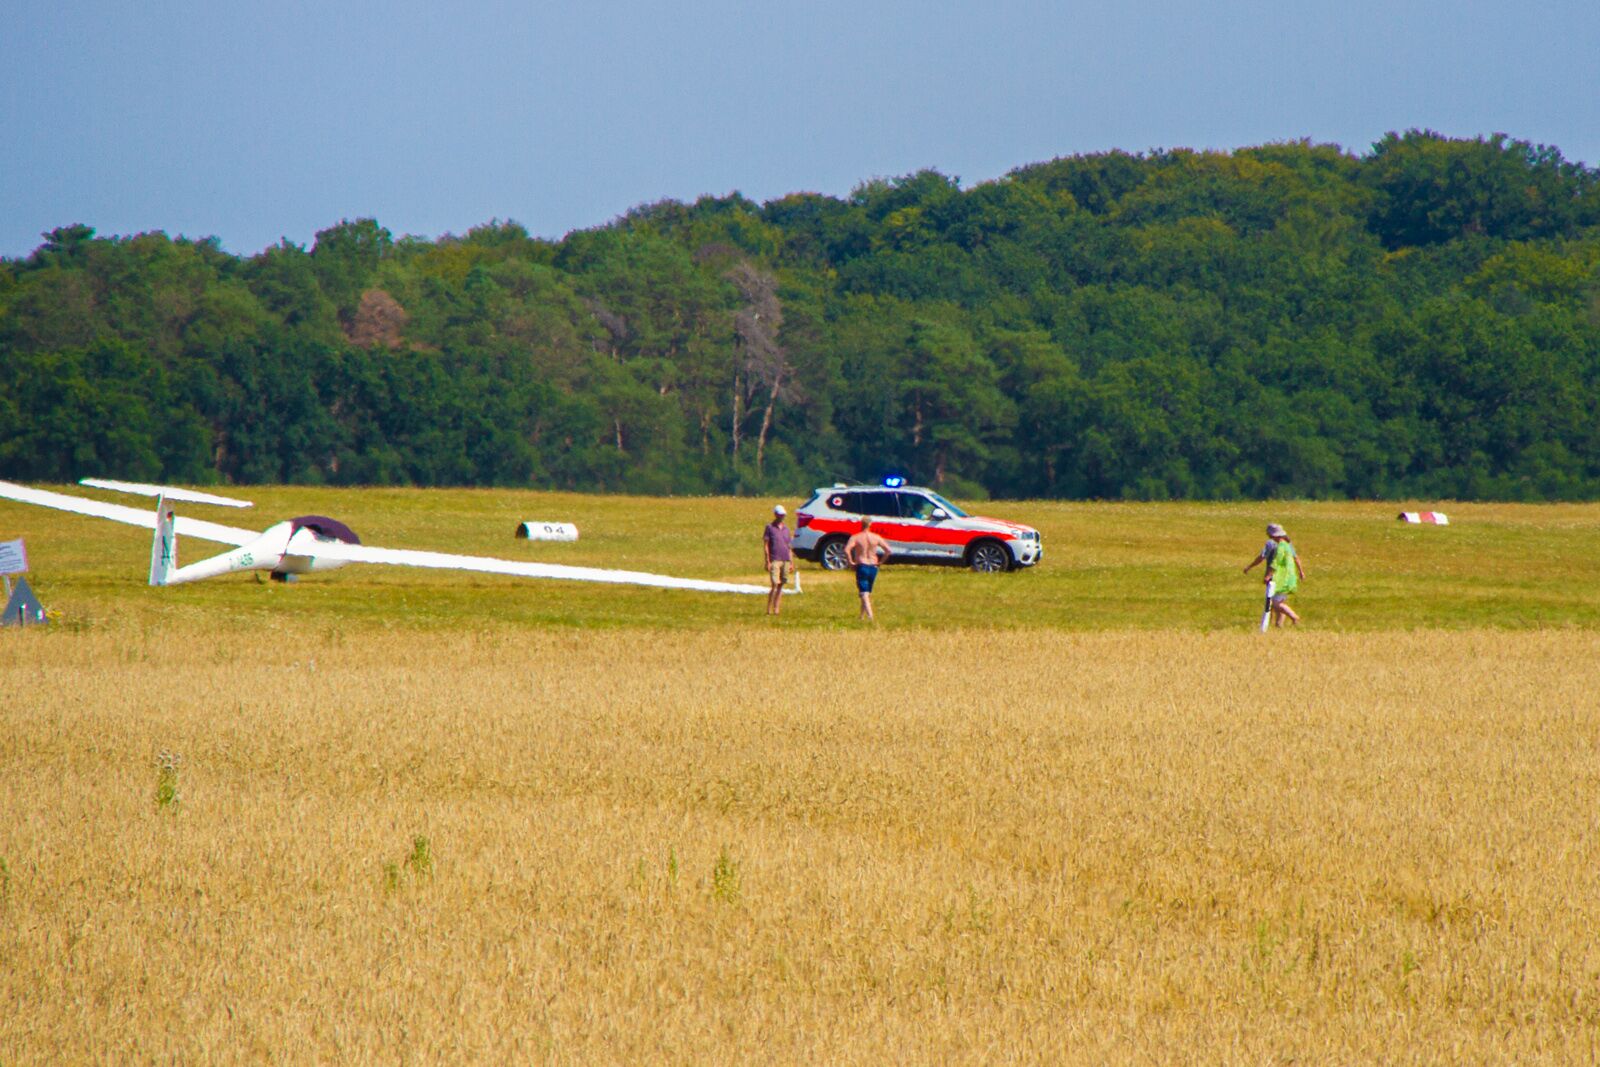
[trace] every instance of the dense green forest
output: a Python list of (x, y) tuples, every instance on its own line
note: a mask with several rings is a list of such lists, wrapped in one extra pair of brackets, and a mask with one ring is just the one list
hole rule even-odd
[(739, 196), (645, 205), (608, 225), (545, 241), (502, 221), (436, 240), (394, 236), (374, 220), (345, 221), (319, 233), (311, 249), (285, 242), (248, 258), (160, 233), (103, 239), (82, 224), (55, 229), (29, 257), (0, 261), (0, 477), (45, 481), (95, 475), (163, 481), (524, 486), (652, 493), (797, 492), (822, 482), (899, 472), (958, 496), (1122, 498), (1395, 497), (1557, 499), (1600, 497), (1600, 171), (1564, 160), (1557, 150), (1500, 137), (1460, 141), (1418, 131), (1387, 136), (1362, 155), (1304, 142), (1213, 152), (1100, 153), (1031, 165), (969, 189), (934, 170), (863, 184), (845, 199), (802, 193), (760, 204)]

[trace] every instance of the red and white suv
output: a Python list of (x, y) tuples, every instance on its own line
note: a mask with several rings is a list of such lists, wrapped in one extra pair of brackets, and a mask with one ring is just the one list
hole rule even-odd
[(859, 529), (861, 516), (872, 517), (872, 529), (888, 541), (893, 554), (889, 561), (959, 561), (979, 572), (999, 572), (1037, 563), (1043, 555), (1039, 532), (1031, 527), (992, 518), (971, 516), (930, 489), (908, 486), (839, 485), (820, 489), (798, 510), (794, 549), (803, 558), (819, 562), (827, 570), (845, 569), (844, 544)]

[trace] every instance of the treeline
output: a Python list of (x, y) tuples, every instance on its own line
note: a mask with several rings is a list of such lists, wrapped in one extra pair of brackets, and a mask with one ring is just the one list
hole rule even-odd
[(90, 474), (165, 481), (524, 486), (655, 493), (796, 492), (822, 482), (899, 472), (957, 495), (1144, 499), (1310, 496), (1566, 499), (1600, 497), (1600, 174), (1548, 148), (1503, 138), (1455, 140), (1418, 131), (1386, 137), (1364, 156), (1303, 142), (1216, 153), (1181, 151), (1080, 156), (1029, 166), (969, 190), (936, 171), (865, 183), (846, 199), (799, 193), (762, 204), (737, 196), (645, 205), (610, 225), (547, 242), (500, 221), (435, 241), (395, 236), (371, 219), (322, 230), (310, 250), (286, 242), (246, 258), (159, 233), (105, 240), (83, 225), (54, 230), (31, 256), (0, 262), (0, 477), (62, 481)]

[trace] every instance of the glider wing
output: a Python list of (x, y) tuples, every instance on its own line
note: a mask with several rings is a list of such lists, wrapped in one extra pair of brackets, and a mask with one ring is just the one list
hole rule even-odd
[[(156, 517), (154, 509), (140, 509), (32, 488), (0, 480), (0, 498), (105, 519), (148, 529), (155, 529)], [(236, 546), (241, 546), (257, 539), (261, 532), (236, 528), (180, 516), (175, 519), (175, 531), (181, 535)]]
[(84, 478), (79, 480), (80, 485), (151, 497), (164, 497), (169, 501), (191, 502), (238, 508), (247, 508), (253, 506), (250, 502), (197, 491), (144, 483), (135, 483), (106, 479)]
[(311, 551), (319, 558), (338, 559), (355, 562), (457, 570), (537, 578), (570, 580), (676, 589), (747, 594), (766, 594), (769, 589), (765, 586), (683, 578), (642, 572), (510, 560), (416, 550), (401, 550), (319, 541)]

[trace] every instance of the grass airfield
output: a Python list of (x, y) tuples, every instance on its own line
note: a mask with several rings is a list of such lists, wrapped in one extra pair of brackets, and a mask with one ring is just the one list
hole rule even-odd
[[(1440, 628), (1600, 627), (1600, 505), (1450, 505), (1451, 527), (1413, 527), (1395, 521), (1396, 513), (1432, 504), (1344, 503), (1156, 504), (996, 502), (975, 509), (1041, 529), (1047, 555), (1037, 568), (1002, 576), (977, 576), (955, 566), (917, 565), (885, 569), (876, 597), (882, 628), (988, 628), (1096, 631), (1128, 629), (1237, 630), (1259, 617), (1260, 568), (1246, 578), (1239, 571), (1262, 546), (1266, 521), (1284, 522), (1302, 554), (1309, 579), (1295, 600), (1318, 632)], [(359, 565), (284, 586), (246, 575), (163, 589), (146, 588), (150, 534), (133, 527), (0, 501), (0, 538), (27, 537), (33, 582), (45, 603), (79, 626), (163, 624), (197, 611), (210, 627), (290, 617), (305, 625), (348, 629), (366, 624), (424, 628), (561, 626), (704, 629), (765, 623), (759, 599)], [(234, 494), (257, 504), (248, 512), (190, 504), (178, 513), (254, 529), (300, 514), (325, 514), (346, 522), (368, 543), (754, 583), (764, 582), (759, 534), (771, 501), (727, 498), (662, 499), (480, 490), (254, 488)], [(802, 563), (804, 594), (786, 599), (784, 629), (855, 628), (854, 579)], [(582, 536), (573, 544), (516, 541), (511, 535), (522, 519), (575, 521)], [(180, 537), (179, 562), (201, 560), (227, 547)], [(66, 491), (126, 504), (142, 504), (141, 498), (69, 487)]]
[[(63, 618), (51, 629), (1, 632), (0, 1063), (207, 1061), (376, 1062), (1584, 1062), (1600, 1047), (1600, 506), (1448, 506), (1450, 528), (1402, 527), (1397, 504), (1152, 505), (1008, 503), (978, 509), (1040, 527), (1047, 560), (1031, 572), (989, 577), (933, 566), (885, 570), (875, 630), (858, 625), (850, 579), (803, 566), (805, 591), (770, 621), (759, 599), (358, 566), (284, 586), (238, 577), (160, 590), (146, 588), (147, 531), (0, 502), (0, 538), (26, 536), (36, 591)], [(253, 513), (180, 512), (243, 526), (315, 512), (346, 520), (367, 542), (756, 582), (766, 501), (636, 499), (479, 491), (264, 489)], [(1239, 574), (1270, 519), (1285, 522), (1307, 562), (1302, 631), (1256, 635), (1260, 582)], [(520, 519), (577, 521), (576, 545), (513, 541)], [(180, 560), (196, 561), (213, 546), (183, 539)]]

